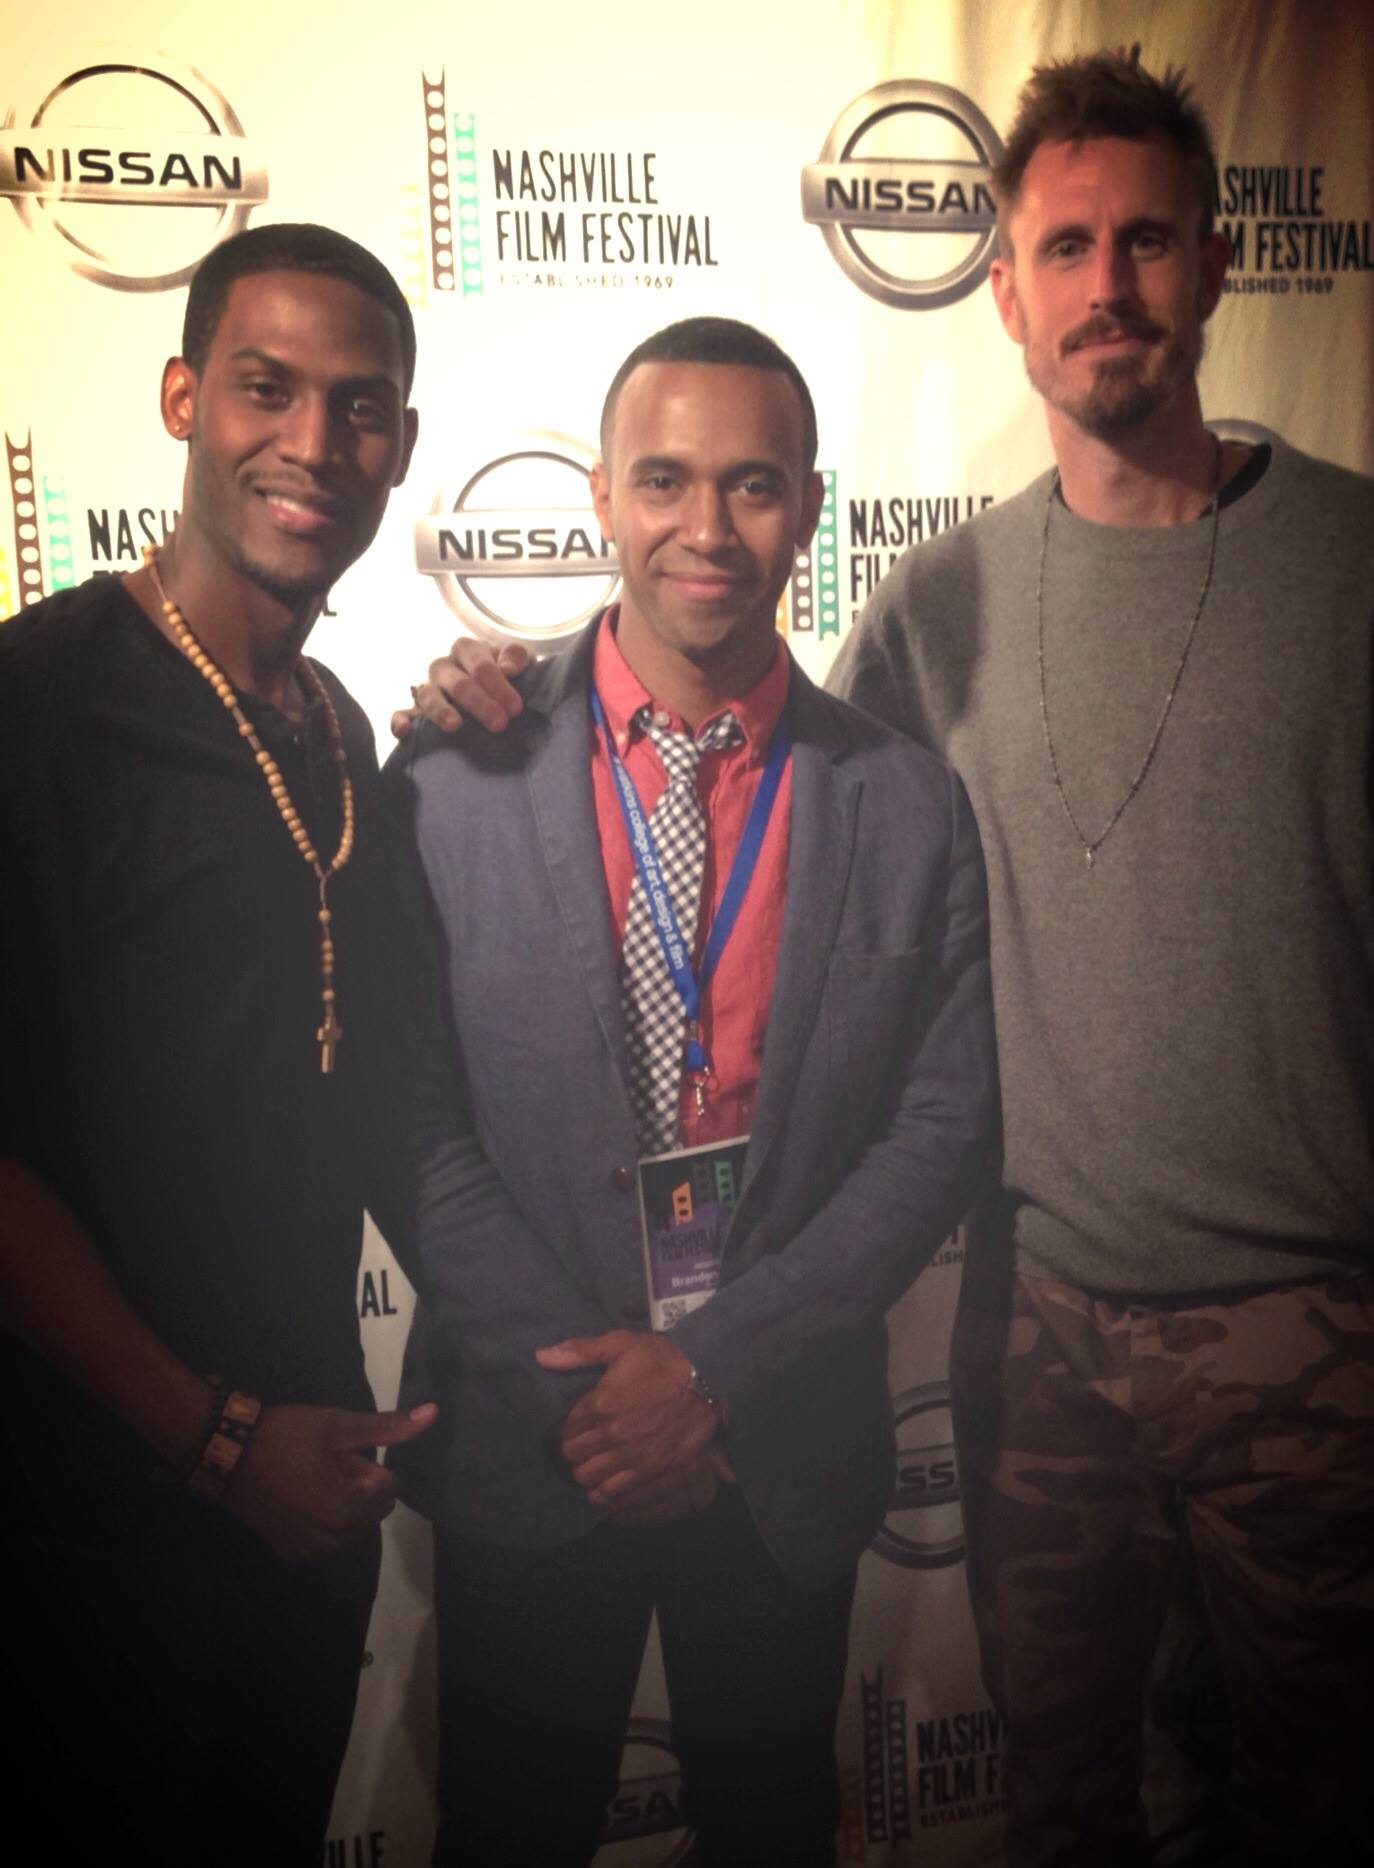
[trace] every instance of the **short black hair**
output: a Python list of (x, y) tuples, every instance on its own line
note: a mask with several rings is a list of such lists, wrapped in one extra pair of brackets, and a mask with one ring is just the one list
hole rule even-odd
[(336, 230), (310, 223), (276, 223), (247, 229), (213, 248), (196, 270), (190, 284), (183, 322), (181, 356), (197, 375), (201, 374), (232, 286), (238, 278), (279, 271), (305, 272), (340, 279), (355, 286), (385, 307), (394, 316), (400, 337), (407, 397), (413, 383), (416, 355), (415, 325), (409, 304), (389, 270), (368, 250)]
[(617, 370), (605, 397), (600, 424), (600, 441), (603, 459), (608, 458), (616, 408), (623, 385), (638, 366), (655, 362), (744, 366), (784, 374), (797, 393), (803, 420), (804, 471), (809, 474), (814, 468), (818, 444), (816, 415), (812, 396), (798, 367), (771, 337), (744, 322), (724, 317), (698, 316), (678, 321), (651, 335), (632, 350)]
[(1141, 45), (1078, 55), (1034, 68), (1019, 97), (1017, 111), (1003, 154), (993, 171), (1003, 252), (1010, 253), (1007, 225), (1029, 161), (1042, 143), (1076, 143), (1106, 138), (1138, 139), (1151, 135), (1164, 135), (1176, 148), (1197, 190), (1201, 207), (1200, 239), (1206, 240), (1213, 230), (1216, 159), (1210, 130), (1182, 69), (1169, 66), (1159, 78), (1140, 63)]

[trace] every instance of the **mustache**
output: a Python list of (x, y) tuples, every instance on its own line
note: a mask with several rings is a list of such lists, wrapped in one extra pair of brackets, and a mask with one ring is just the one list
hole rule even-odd
[(1113, 314), (1095, 314), (1067, 334), (1061, 348), (1067, 354), (1087, 344), (1119, 336), (1126, 336), (1150, 342), (1165, 336), (1164, 329), (1142, 314), (1129, 311)]

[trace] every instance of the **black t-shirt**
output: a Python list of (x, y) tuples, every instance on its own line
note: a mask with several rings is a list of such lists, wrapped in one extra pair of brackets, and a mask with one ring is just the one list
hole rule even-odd
[[(413, 973), (414, 956), (397, 902), (398, 850), (380, 798), (371, 732), (361, 711), (322, 669), (342, 727), (358, 815), (353, 857), (329, 886), (342, 1039), (334, 1075), (320, 1073), (319, 884), (294, 845), (247, 744), (207, 682), (148, 620), (118, 580), (108, 577), (47, 600), (0, 632), (0, 1151), (28, 1160), (77, 1210), (139, 1313), (189, 1366), (272, 1400), (368, 1406), (354, 1291), (364, 1203), (393, 1231), (407, 1228), (404, 1150), (389, 1122), (399, 1033), (387, 991)], [(110, 1418), (7, 1337), (1, 1339), (3, 1431), (36, 1492), (85, 1512), (129, 1509), (149, 1456)], [(339, 843), (340, 793), (321, 702), (313, 702), (301, 727), (266, 705), (242, 701), (325, 862)]]

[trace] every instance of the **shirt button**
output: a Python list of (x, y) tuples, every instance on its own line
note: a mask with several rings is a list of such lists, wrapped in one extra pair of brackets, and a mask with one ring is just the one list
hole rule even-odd
[(610, 1177), (610, 1184), (617, 1191), (623, 1193), (629, 1193), (634, 1190), (636, 1183), (635, 1175), (632, 1169), (623, 1165), (618, 1165), (612, 1171)]

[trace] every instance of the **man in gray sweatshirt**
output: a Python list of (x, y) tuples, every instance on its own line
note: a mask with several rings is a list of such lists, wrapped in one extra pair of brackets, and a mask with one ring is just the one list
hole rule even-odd
[(1321, 1864), (1374, 1859), (1368, 1791), (1374, 1637), (1374, 905), (1370, 783), (1374, 485), (1277, 442), (1254, 450), (1218, 440), (1203, 424), (1194, 372), (1230, 254), (1212, 223), (1212, 150), (1205, 123), (1175, 74), (1156, 80), (1130, 55), (1083, 57), (1032, 75), (998, 175), (1001, 253), (991, 277), (1000, 315), (1044, 401), (1057, 467), (1013, 499), (904, 558), (881, 586), (834, 669), (837, 690), (946, 754), (969, 786), (986, 850), (1005, 1121), (1004, 1184), (968, 1257), (952, 1372), (973, 1597), (989, 1684), (1007, 1719), (1008, 1861), (1020, 1868), (1148, 1860), (1139, 1786), (1143, 1694), (1182, 1527), (1192, 1538), (1232, 1704), (1237, 1861)]
[[(950, 758), (972, 794), (986, 853), (1005, 1124), (1004, 1182), (971, 1240), (952, 1368), (972, 1593), (990, 1688), (1007, 1721), (1008, 1862), (1015, 1868), (1126, 1868), (1149, 1859), (1139, 1787), (1145, 1683), (1184, 1529), (1192, 1540), (1231, 1696), (1236, 1863), (1336, 1864), (1374, 1859), (1367, 1739), (1374, 1724), (1374, 838), (1371, 825), (1374, 484), (1282, 445), (1223, 444), (1204, 427), (1194, 372), (1230, 254), (1212, 224), (1214, 158), (1207, 126), (1177, 74), (1157, 80), (1129, 56), (1108, 53), (1037, 71), (1026, 88), (998, 177), (1002, 240), (992, 290), (1044, 403), (1057, 466), (1016, 497), (906, 555), (883, 583), (839, 658), (831, 686)], [(425, 710), (452, 726), (459, 706), (496, 727), (519, 703), (488, 651), (466, 644), (420, 694)]]

